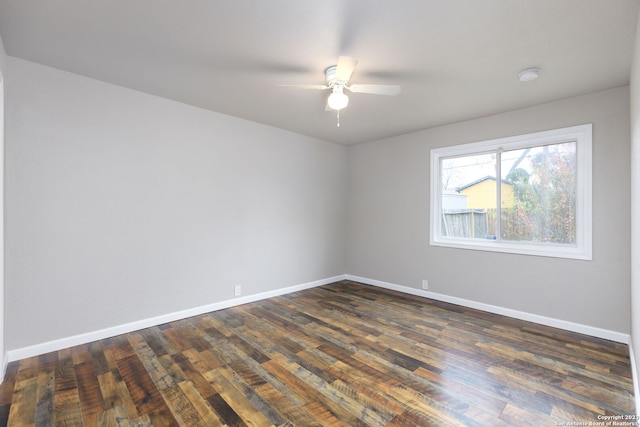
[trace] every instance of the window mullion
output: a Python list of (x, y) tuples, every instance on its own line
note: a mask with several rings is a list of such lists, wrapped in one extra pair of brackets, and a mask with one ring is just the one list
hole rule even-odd
[(502, 215), (501, 210), (501, 200), (502, 196), (501, 193), (502, 189), (501, 168), (501, 159), (502, 149), (498, 149), (496, 152), (496, 162), (495, 166), (496, 180), (496, 222), (495, 226), (496, 230), (496, 241), (501, 241), (501, 224), (501, 219)]

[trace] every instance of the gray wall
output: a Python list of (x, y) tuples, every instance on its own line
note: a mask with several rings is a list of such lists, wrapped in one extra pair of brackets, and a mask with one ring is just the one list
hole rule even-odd
[(241, 285), (245, 296), (344, 274), (345, 176), (347, 153), (344, 147), (144, 94), (10, 57), (8, 99), (8, 134), (6, 151), (7, 209), (7, 350), (11, 350), (233, 298), (233, 285)]
[[(640, 208), (640, 20), (639, 18), (634, 49), (634, 56), (632, 66), (630, 90), (631, 122), (631, 211), (634, 213), (631, 218), (631, 281), (632, 285), (631, 300), (631, 344), (634, 351), (636, 371), (640, 366), (640, 217), (637, 213)], [(636, 411), (640, 413), (638, 390), (636, 388)]]
[(3, 42), (1, 36), (0, 38), (0, 71), (2, 75), (6, 75), (8, 57), (7, 57)]
[(5, 372), (4, 368), (6, 359), (5, 344), (5, 291), (4, 268), (4, 211), (5, 207), (4, 200), (4, 174), (5, 169), (4, 165), (5, 119), (5, 98), (4, 94), (7, 83), (6, 79), (7, 71), (7, 57), (2, 39), (0, 36), (0, 80), (3, 94), (0, 98), (0, 383), (2, 380)]
[[(588, 95), (354, 146), (349, 149), (349, 183), (347, 272), (354, 275), (420, 289), (422, 279), (429, 279), (429, 291), (628, 334), (630, 325), (630, 246), (629, 87), (622, 87)], [(465, 250), (429, 246), (429, 157), (431, 148), (459, 144), (546, 130), (593, 122), (593, 262)]]
[[(11, 350), (233, 298), (233, 285), (242, 284), (244, 295), (279, 289), (345, 273), (417, 288), (425, 278), (434, 292), (625, 333), (629, 332), (630, 241), (629, 88), (625, 87), (346, 148), (122, 88), (9, 57), (6, 165), (7, 349)], [(582, 124), (594, 123), (594, 260), (581, 261), (429, 247), (429, 148)]]

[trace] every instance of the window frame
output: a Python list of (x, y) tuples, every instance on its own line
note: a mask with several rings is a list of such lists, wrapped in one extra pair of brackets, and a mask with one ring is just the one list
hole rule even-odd
[[(430, 223), (430, 245), (444, 247), (518, 254), (585, 260), (592, 260), (592, 123), (575, 126), (514, 136), (431, 149)], [(441, 160), (445, 158), (474, 155), (536, 147), (566, 142), (576, 142), (576, 243), (571, 245), (545, 243), (502, 241), (499, 237), (495, 240), (488, 240), (443, 236), (441, 232), (441, 207), (442, 203)], [(496, 177), (497, 188), (502, 181), (502, 177)]]

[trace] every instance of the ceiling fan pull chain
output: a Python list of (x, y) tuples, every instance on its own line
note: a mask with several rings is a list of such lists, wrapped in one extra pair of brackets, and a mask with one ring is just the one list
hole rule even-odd
[(340, 110), (337, 110), (337, 126), (339, 129), (340, 125)]

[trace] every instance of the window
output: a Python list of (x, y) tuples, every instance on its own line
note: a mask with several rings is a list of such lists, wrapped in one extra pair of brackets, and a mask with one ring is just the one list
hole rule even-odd
[(523, 254), (591, 260), (591, 158), (592, 124), (568, 128), (435, 149), (431, 150), (431, 245)]

